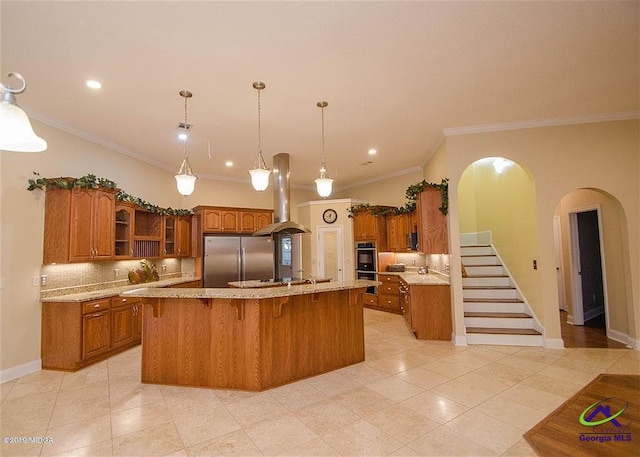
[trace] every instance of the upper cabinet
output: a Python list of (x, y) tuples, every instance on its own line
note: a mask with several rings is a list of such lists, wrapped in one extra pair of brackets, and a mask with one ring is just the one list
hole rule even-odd
[(425, 190), (419, 194), (416, 204), (418, 219), (418, 250), (426, 254), (449, 254), (448, 238), (447, 217), (439, 209), (442, 205), (442, 198), (440, 190), (436, 188), (425, 188)]
[(43, 262), (47, 264), (54, 263), (83, 262), (95, 260), (108, 260), (114, 258), (115, 191), (107, 189), (91, 189), (75, 188), (70, 190), (66, 189), (51, 189), (47, 191), (45, 201), (45, 230), (43, 256)]
[(378, 252), (387, 250), (387, 233), (385, 217), (378, 217), (365, 211), (366, 212), (358, 212), (353, 215), (353, 221), (354, 241), (375, 241)]
[(387, 241), (387, 250), (394, 252), (407, 252), (410, 250), (408, 240), (408, 234), (412, 231), (413, 227), (411, 220), (411, 214), (405, 214), (391, 215), (386, 217)]
[(131, 203), (114, 201), (116, 190), (100, 188), (96, 189), (74, 188), (70, 190), (54, 188), (46, 190), (45, 199), (45, 221), (43, 259), (43, 264), (97, 261), (190, 256), (192, 243), (191, 224), (191, 216), (166, 216), (143, 209)]
[(193, 209), (201, 217), (202, 233), (252, 233), (263, 227), (272, 223), (273, 217), (273, 210), (267, 210), (218, 207), (199, 206)]

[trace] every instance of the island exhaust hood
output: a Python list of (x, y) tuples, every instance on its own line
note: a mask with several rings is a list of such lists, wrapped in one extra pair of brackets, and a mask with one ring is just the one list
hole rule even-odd
[(253, 236), (270, 236), (274, 234), (290, 234), (311, 233), (310, 230), (302, 225), (289, 220), (290, 214), (290, 186), (289, 153), (280, 153), (273, 156), (273, 170), (274, 206), (274, 220), (275, 222), (253, 233)]

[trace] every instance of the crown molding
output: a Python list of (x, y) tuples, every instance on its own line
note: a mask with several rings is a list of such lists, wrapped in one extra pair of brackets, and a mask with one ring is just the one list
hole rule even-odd
[(436, 139), (428, 150), (423, 159), (421, 163), (421, 168), (424, 169), (428, 162), (432, 157), (444, 141), (445, 141), (446, 137), (442, 130), (438, 135)]
[(627, 120), (640, 119), (640, 112), (613, 113), (605, 113), (593, 115), (564, 118), (554, 118), (491, 124), (472, 126), (448, 128), (441, 130), (445, 136), (453, 136), (471, 134), (484, 133), (512, 130), (568, 125)]

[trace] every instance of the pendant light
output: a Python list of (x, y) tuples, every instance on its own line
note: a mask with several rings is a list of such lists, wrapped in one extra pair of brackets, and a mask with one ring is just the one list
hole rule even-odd
[(251, 184), (256, 191), (263, 192), (268, 186), (271, 170), (266, 166), (262, 153), (261, 134), (261, 104), (260, 91), (266, 87), (263, 82), (254, 82), (253, 86), (258, 92), (258, 143), (257, 164), (255, 168), (249, 171), (251, 178)]
[(16, 89), (9, 86), (5, 86), (0, 83), (0, 150), (19, 152), (39, 152), (44, 151), (47, 147), (47, 142), (35, 134), (31, 126), (29, 119), (26, 114), (17, 104), (15, 94), (19, 94), (24, 92), (26, 88), (26, 81), (20, 74), (11, 72), (6, 75), (15, 78), (21, 81), (21, 87)]
[(328, 106), (328, 103), (325, 101), (318, 101), (317, 106), (321, 108), (322, 130), (322, 159), (320, 171), (320, 177), (315, 180), (317, 192), (321, 197), (325, 198), (331, 195), (332, 189), (333, 180), (327, 176), (325, 153), (325, 146), (324, 123), (324, 108)]
[[(193, 173), (190, 165), (188, 161), (187, 146), (188, 138), (184, 140), (183, 151), (183, 160), (178, 173), (174, 176), (176, 180), (178, 192), (183, 196), (187, 196), (193, 193), (197, 177)], [(185, 114), (185, 119), (184, 123), (185, 127), (188, 126), (187, 119), (187, 100), (193, 96), (191, 92), (186, 90), (182, 90), (178, 94), (184, 98)]]

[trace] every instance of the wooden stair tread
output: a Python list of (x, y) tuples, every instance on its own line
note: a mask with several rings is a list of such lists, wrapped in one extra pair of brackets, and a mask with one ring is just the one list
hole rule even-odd
[(470, 317), (493, 318), (531, 318), (533, 317), (525, 313), (515, 313), (493, 312), (464, 312), (464, 317)]
[(476, 290), (490, 290), (494, 289), (499, 290), (515, 290), (515, 287), (511, 286), (463, 286), (463, 289)]
[(508, 275), (500, 274), (498, 275), (469, 275), (466, 277), (471, 278), (506, 278), (510, 277)]
[(494, 254), (461, 254), (461, 257), (496, 257), (496, 255)]
[(529, 335), (538, 336), (542, 334), (534, 329), (510, 328), (487, 328), (471, 327), (467, 327), (466, 330), (467, 333), (484, 334), (494, 334), (517, 335)]
[(502, 267), (502, 264), (474, 264), (470, 265), (465, 265), (464, 264), (465, 268), (472, 267), (488, 267), (486, 266), (495, 267)]
[(463, 302), (467, 302), (488, 303), (524, 303), (522, 300), (518, 299), (509, 299), (487, 298), (465, 298), (464, 297)]

